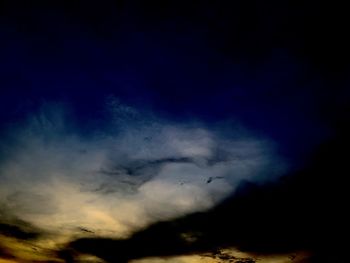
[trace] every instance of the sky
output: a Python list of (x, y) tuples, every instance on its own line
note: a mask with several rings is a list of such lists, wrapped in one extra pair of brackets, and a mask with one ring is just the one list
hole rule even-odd
[(210, 263), (231, 262), (235, 263), (346, 262), (348, 246), (341, 241), (348, 227), (346, 178), (349, 141), (349, 44), (346, 34), (346, 9), (313, 1), (300, 3), (293, 1), (163, 1), (91, 1), (46, 2), (1, 1), (0, 10), (0, 262), (29, 262)]

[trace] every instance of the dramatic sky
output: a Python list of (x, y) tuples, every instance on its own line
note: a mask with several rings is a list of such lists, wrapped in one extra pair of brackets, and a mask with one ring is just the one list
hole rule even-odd
[(230, 263), (346, 262), (349, 258), (347, 245), (341, 241), (348, 229), (347, 206), (348, 193), (346, 178), (349, 173), (348, 165), (350, 100), (349, 77), (350, 44), (347, 38), (346, 9), (313, 1), (135, 1), (66, 1), (41, 3), (33, 1), (5, 1), (0, 2), (0, 263), (58, 262), (177, 263)]

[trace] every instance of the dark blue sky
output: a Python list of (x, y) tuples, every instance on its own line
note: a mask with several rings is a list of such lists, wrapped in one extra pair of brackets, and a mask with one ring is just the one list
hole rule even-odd
[(287, 155), (297, 156), (332, 132), (336, 121), (344, 115), (347, 94), (348, 52), (342, 31), (344, 19), (341, 15), (331, 22), (324, 17), (324, 6), (313, 6), (312, 1), (298, 6), (288, 2), (270, 1), (266, 3), (248, 3), (241, 1), (229, 4), (225, 2), (213, 4), (206, 1), (186, 3), (178, 1), (160, 4), (138, 1), (107, 1), (97, 5), (92, 1), (57, 5), (49, 4), (27, 4), (5, 1), (1, 10), (0, 43), (0, 78), (1, 84), (0, 113), (2, 125), (19, 120), (45, 103), (52, 102), (64, 103), (72, 110), (75, 120), (82, 129), (93, 129), (97, 119), (103, 118), (103, 105), (107, 97), (112, 95), (135, 107), (148, 109), (172, 119), (183, 120), (194, 118), (209, 122), (231, 119), (237, 120), (250, 129), (273, 138)]

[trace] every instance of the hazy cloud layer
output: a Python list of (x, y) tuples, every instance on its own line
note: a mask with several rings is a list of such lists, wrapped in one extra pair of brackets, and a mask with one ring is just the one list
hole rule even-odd
[(263, 138), (254, 136), (237, 125), (219, 124), (210, 128), (198, 122), (178, 123), (154, 117), (149, 113), (140, 113), (135, 109), (124, 105), (114, 98), (109, 98), (107, 108), (112, 117), (106, 131), (99, 130), (87, 136), (80, 135), (69, 123), (69, 116), (58, 106), (48, 106), (25, 122), (10, 130), (8, 143), (2, 143), (2, 158), (0, 168), (0, 206), (4, 214), (10, 214), (48, 231), (62, 234), (89, 235), (97, 235), (125, 237), (135, 231), (157, 221), (169, 219), (193, 212), (205, 210), (212, 207), (235, 190), (238, 184), (243, 180), (262, 180), (275, 177), (282, 173), (285, 166), (275, 153), (273, 143)]

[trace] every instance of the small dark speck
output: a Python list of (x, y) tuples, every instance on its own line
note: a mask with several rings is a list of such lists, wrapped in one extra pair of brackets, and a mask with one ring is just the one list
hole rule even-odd
[(79, 227), (79, 231), (80, 230), (84, 232), (90, 233), (94, 233), (94, 232), (85, 228)]
[(209, 177), (207, 181), (205, 182), (208, 184), (212, 182), (213, 180), (217, 179), (221, 179), (225, 178), (221, 176), (217, 176), (215, 177)]

